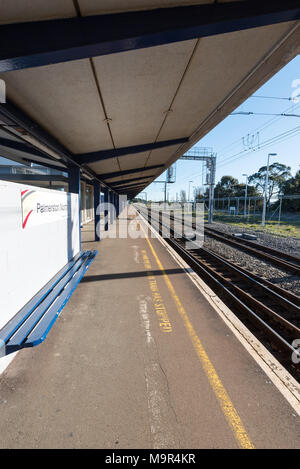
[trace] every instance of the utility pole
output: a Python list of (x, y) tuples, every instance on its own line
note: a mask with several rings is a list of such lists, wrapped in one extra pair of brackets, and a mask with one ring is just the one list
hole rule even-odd
[(248, 179), (248, 175), (246, 174), (244, 174), (242, 175), (246, 177), (245, 193), (244, 206), (244, 217), (246, 217), (247, 213), (247, 193)]
[(279, 208), (278, 223), (278, 225), (280, 225), (281, 219), (282, 203), (282, 198), (283, 194), (279, 194), (279, 199), (280, 203)]
[(277, 156), (277, 153), (269, 153), (268, 156), (267, 163), (267, 167), (265, 179), (264, 198), (263, 203), (262, 222), (262, 226), (265, 227), (266, 210), (267, 198), (268, 183), (269, 171), (269, 161), (271, 156)]
[(189, 181), (189, 185), (188, 188), (189, 186), (188, 193), (188, 202), (190, 202), (190, 183), (194, 182), (192, 181), (193, 180)]
[(214, 187), (215, 183), (216, 163), (216, 156), (212, 156), (210, 160), (207, 160), (207, 167), (209, 171), (208, 178), (207, 182), (209, 186), (209, 199), (208, 218), (208, 223), (212, 223), (213, 221), (214, 205)]
[(193, 210), (196, 210), (196, 186), (193, 186)]
[(190, 212), (190, 184), (194, 181), (190, 180), (192, 181), (189, 181), (188, 192), (188, 212)]
[(206, 183), (209, 187), (209, 199), (208, 218), (208, 222), (212, 223), (213, 219), (214, 203), (214, 188), (215, 184), (216, 164), (216, 155), (211, 148), (196, 148), (187, 151), (180, 159), (184, 160), (205, 161), (206, 163), (207, 174), (206, 175)]
[(147, 192), (144, 191), (140, 193), (139, 196), (142, 196), (140, 195), (145, 194), (145, 201), (147, 204)]

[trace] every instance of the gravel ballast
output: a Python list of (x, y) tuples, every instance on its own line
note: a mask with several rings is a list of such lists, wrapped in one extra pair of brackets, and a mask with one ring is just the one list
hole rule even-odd
[(286, 237), (271, 234), (267, 232), (260, 231), (247, 228), (241, 228), (231, 225), (224, 223), (217, 223), (212, 223), (205, 226), (230, 234), (239, 233), (244, 233), (255, 234), (257, 238), (256, 242), (262, 245), (274, 248), (295, 256), (300, 256), (300, 238)]
[[(204, 247), (214, 252), (249, 271), (268, 280), (277, 285), (298, 295), (300, 295), (300, 278), (282, 270), (263, 260), (245, 253), (239, 249), (231, 247), (224, 243), (216, 240), (208, 236), (205, 236)], [(209, 225), (217, 229), (218, 229), (217, 224)], [(268, 245), (274, 247), (273, 243)], [(230, 234), (230, 231), (226, 232)]]

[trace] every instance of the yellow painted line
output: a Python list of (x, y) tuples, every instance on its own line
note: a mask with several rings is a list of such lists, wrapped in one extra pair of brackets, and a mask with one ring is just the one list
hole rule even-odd
[(168, 276), (165, 271), (161, 262), (152, 244), (146, 234), (142, 226), (141, 227), (144, 232), (146, 240), (149, 246), (159, 268), (162, 272), (165, 282), (173, 298), (179, 313), (183, 320), (188, 333), (198, 357), (205, 371), (211, 386), (218, 400), (222, 410), (241, 448), (246, 449), (254, 449), (254, 446), (249, 437), (239, 416), (237, 411), (234, 406), (213, 365), (208, 356), (190, 320)]
[(149, 283), (150, 290), (151, 290), (154, 307), (159, 320), (159, 324), (162, 331), (167, 333), (172, 332), (172, 326), (168, 316), (166, 308), (161, 294), (160, 293), (157, 282), (155, 276), (150, 273), (151, 269), (152, 269), (150, 261), (147, 255), (146, 250), (141, 250), (142, 254), (144, 266), (147, 270), (147, 274)]

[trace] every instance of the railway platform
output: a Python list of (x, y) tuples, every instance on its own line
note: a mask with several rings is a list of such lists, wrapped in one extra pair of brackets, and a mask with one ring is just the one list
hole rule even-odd
[[(84, 226), (82, 232), (83, 249), (98, 249), (98, 255), (61, 314), (45, 342), (37, 348), (20, 351), (0, 377), (0, 448), (152, 448), (161, 449), (186, 448), (299, 448), (299, 416), (295, 409), (217, 312), (214, 306), (157, 237), (147, 237), (147, 224), (131, 209), (123, 211), (100, 242), (94, 242), (94, 229), (91, 223)], [(114, 237), (114, 231), (127, 226), (130, 237)]]

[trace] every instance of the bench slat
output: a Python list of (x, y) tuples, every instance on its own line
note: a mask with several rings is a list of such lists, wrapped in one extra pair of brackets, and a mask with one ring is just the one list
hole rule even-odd
[(32, 347), (44, 341), (49, 331), (80, 281), (82, 277), (97, 254), (97, 251), (81, 251), (69, 262), (28, 302), (0, 331), (0, 356), (11, 353), (25, 347)]
[(72, 267), (79, 258), (83, 256), (84, 252), (85, 251), (81, 251), (58, 272), (30, 301), (0, 330), (0, 342), (6, 342), (20, 326), (23, 322), (34, 310), (43, 300), (55, 286)]
[(66, 285), (72, 278), (76, 272), (84, 262), (88, 256), (84, 255), (77, 260), (73, 266), (63, 277), (46, 297), (21, 325), (10, 339), (8, 344), (12, 347), (20, 346), (37, 323), (42, 317)]
[(43, 317), (36, 327), (29, 335), (24, 345), (24, 346), (29, 347), (35, 346), (44, 341), (48, 333), (51, 328), (65, 305), (76, 288), (81, 279), (91, 263), (95, 256), (95, 253), (93, 256), (89, 256), (84, 262), (64, 290), (57, 299), (57, 303), (52, 305), (47, 312)]

